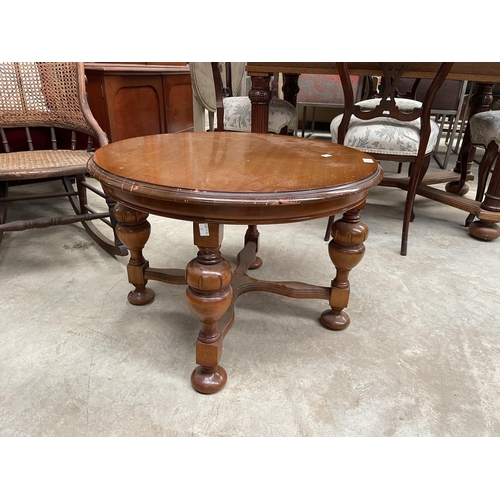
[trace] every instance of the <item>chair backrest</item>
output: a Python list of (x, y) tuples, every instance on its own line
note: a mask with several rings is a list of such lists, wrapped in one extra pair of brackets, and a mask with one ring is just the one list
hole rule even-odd
[[(317, 74), (300, 74), (298, 84), (300, 89), (297, 95), (297, 104), (337, 107), (341, 108), (344, 104), (344, 95), (341, 81), (339, 75)], [(355, 100), (360, 100), (363, 88), (363, 78), (356, 75), (350, 75)]]
[[(446, 80), (439, 89), (434, 100), (433, 109), (441, 111), (448, 111), (452, 112), (457, 110), (460, 103), (463, 99), (462, 93), (463, 89), (463, 82), (458, 80)], [(431, 79), (417, 79), (403, 78), (400, 83), (398, 90), (400, 97), (407, 97), (423, 102), (426, 93), (432, 81)]]
[(193, 94), (194, 98), (210, 113), (217, 113), (217, 131), (223, 130), (223, 98), (239, 95), (241, 90), (245, 73), (245, 62), (189, 62)]
[[(217, 109), (215, 83), (214, 79), (213, 64), (218, 64), (218, 73), (220, 77), (220, 85), (223, 81), (226, 88), (230, 89), (231, 95), (239, 95), (243, 80), (245, 64), (240, 62), (226, 63), (196, 62), (189, 63), (194, 96), (200, 101), (204, 108), (211, 112), (215, 113)], [(226, 68), (231, 71), (228, 75)], [(228, 85), (228, 81), (231, 81), (231, 86)]]
[[(67, 129), (97, 138), (100, 147), (108, 143), (107, 137), (93, 116), (89, 108), (85, 88), (84, 63), (64, 62), (9, 62), (0, 64), (0, 128), (5, 151), (10, 152), (4, 128), (45, 127)], [(58, 148), (53, 134), (53, 149)], [(72, 139), (72, 145), (77, 141)]]
[(425, 94), (422, 106), (405, 108), (398, 106), (397, 99), (400, 95), (398, 90), (401, 80), (409, 69), (411, 63), (379, 63), (381, 75), (385, 83), (379, 104), (367, 110), (356, 104), (349, 71), (349, 63), (336, 63), (342, 83), (344, 93), (345, 109), (338, 133), (338, 142), (342, 145), (352, 116), (365, 120), (382, 117), (395, 119), (404, 122), (412, 121), (417, 119), (421, 120), (418, 156), (424, 155), (430, 133), (430, 117), (433, 103), (438, 91), (452, 67), (454, 63), (441, 63), (438, 67)]

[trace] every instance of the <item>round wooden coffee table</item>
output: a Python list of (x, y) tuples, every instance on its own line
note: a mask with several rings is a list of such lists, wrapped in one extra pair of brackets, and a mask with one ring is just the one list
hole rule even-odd
[[(106, 194), (118, 202), (114, 210), (118, 235), (129, 250), (128, 279), (134, 287), (128, 298), (133, 305), (142, 305), (153, 301), (154, 292), (146, 286), (148, 280), (187, 285), (186, 296), (189, 307), (202, 323), (196, 345), (196, 367), (191, 378), (193, 388), (202, 393), (215, 393), (225, 385), (228, 376), (220, 363), (223, 338), (234, 322), (234, 302), (239, 295), (253, 291), (265, 291), (295, 298), (328, 299), (330, 308), (321, 314), (320, 321), (327, 329), (340, 330), (349, 325), (349, 317), (344, 311), (348, 304), (349, 288), (348, 273), (362, 259), (368, 229), (359, 216), (371, 188), (381, 181), (383, 172), (374, 159), (365, 153), (328, 142), (271, 134), (221, 132), (217, 133), (187, 133), (146, 136), (112, 143), (98, 150), (88, 162), (89, 172), (100, 181)], [(257, 255), (259, 240), (258, 224), (290, 223), (343, 213), (343, 217), (334, 223), (328, 249), (337, 274), (328, 287), (296, 282), (255, 280), (246, 274), (248, 270), (260, 267), (262, 261)], [(154, 269), (144, 257), (143, 249), (150, 235), (149, 214), (193, 222), (195, 244), (199, 250), (196, 257), (188, 263), (186, 269)], [(220, 249), (223, 237), (223, 224), (246, 224), (245, 244), (235, 269), (221, 256)]]

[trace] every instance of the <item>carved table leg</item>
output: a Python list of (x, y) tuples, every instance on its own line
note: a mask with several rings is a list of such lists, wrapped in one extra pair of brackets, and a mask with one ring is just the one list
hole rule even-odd
[(299, 74), (291, 74), (287, 73), (283, 75), (284, 80), (283, 85), (283, 94), (284, 100), (291, 103), (295, 108), (297, 103), (297, 96), (300, 90), (299, 85), (298, 87)]
[[(244, 248), (248, 242), (253, 242), (256, 246), (256, 252), (258, 252), (259, 244), (259, 236), (260, 234), (258, 230), (256, 225), (249, 225), (245, 235)], [(253, 262), (249, 265), (248, 269), (257, 269), (261, 267), (263, 262), (260, 257), (256, 256)]]
[(368, 236), (368, 227), (360, 220), (359, 213), (364, 206), (346, 212), (341, 219), (334, 222), (331, 231), (332, 239), (329, 244), (329, 255), (336, 268), (336, 276), (332, 283), (330, 302), (331, 309), (324, 311), (320, 318), (321, 323), (326, 327), (333, 330), (340, 330), (346, 328), (350, 322), (349, 316), (342, 310), (348, 305), (349, 293), (349, 284), (348, 277), (349, 273), (361, 260), (365, 251), (364, 242)]
[(117, 221), (116, 230), (118, 236), (130, 252), (130, 257), (127, 269), (129, 282), (135, 286), (135, 290), (130, 292), (128, 296), (129, 302), (134, 305), (143, 305), (149, 303), (153, 300), (155, 295), (153, 290), (146, 287), (147, 281), (144, 276), (144, 271), (149, 267), (149, 263), (143, 257), (142, 250), (146, 243), (150, 235), (150, 223), (146, 220), (149, 214), (134, 210), (118, 202), (114, 209), (114, 214)]
[(208, 394), (216, 392), (223, 388), (227, 380), (227, 375), (225, 369), (219, 365), (222, 349), (223, 334), (218, 327), (218, 322), (231, 305), (233, 295), (233, 291), (230, 285), (232, 278), (232, 267), (221, 255), (219, 251), (223, 235), (223, 226), (214, 223), (202, 224), (194, 223), (194, 240), (199, 249), (197, 257), (188, 264), (186, 271), (188, 286), (186, 293), (187, 304), (202, 323), (196, 345), (196, 361), (199, 366), (192, 373), (191, 380), (193, 387), (199, 392)]
[[(490, 211), (497, 212), (500, 218), (500, 155), (499, 155), (492, 173), (488, 188), (484, 197), (484, 201), (480, 204), (482, 209)], [(483, 219), (472, 222), (469, 227), (469, 234), (475, 238), (486, 241), (491, 241), (500, 237), (500, 227), (493, 221)]]
[[(482, 202), (486, 189), (488, 179), (496, 159), (498, 155), (499, 149), (495, 142), (492, 141), (487, 147), (479, 165), (478, 172), (477, 187), (476, 192), (475, 201)], [(475, 217), (475, 213), (470, 213), (467, 217), (464, 225), (468, 228)]]
[(249, 95), (251, 103), (251, 132), (256, 133), (268, 133), (269, 102), (271, 101), (272, 93), (270, 87), (270, 74), (265, 75), (255, 76), (251, 77), (252, 86)]
[[(117, 202), (108, 196), (106, 194), (105, 199), (105, 201), (108, 207), (110, 214), (110, 223), (114, 233), (114, 241), (116, 246), (121, 246), (122, 242), (120, 241), (116, 232), (117, 221), (114, 210), (116, 206)], [(125, 255), (127, 254), (122, 254)]]
[[(464, 181), (465, 177), (465, 173), (470, 174), (476, 148), (471, 145), (470, 140), (470, 128), (468, 122), (467, 124), (463, 141), (458, 157), (454, 172), (458, 173), (462, 173), (461, 181), (455, 181), (447, 183), (444, 189), (448, 192), (462, 195), (470, 190)], [(481, 112), (488, 111), (493, 101), (493, 96), (492, 91), (495, 84), (491, 83), (477, 83), (476, 89), (471, 98), (471, 105), (469, 118), (475, 114)]]

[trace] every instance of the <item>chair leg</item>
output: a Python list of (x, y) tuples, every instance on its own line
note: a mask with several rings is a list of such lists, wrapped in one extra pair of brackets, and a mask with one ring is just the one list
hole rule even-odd
[(331, 236), (331, 231), (333, 224), (335, 220), (335, 215), (333, 215), (329, 217), (327, 224), (326, 233), (325, 231), (324, 241), (329, 241)]
[[(8, 196), (8, 182), (4, 181), (0, 183), (0, 224), (4, 224), (6, 222), (7, 216), (8, 203), (6, 200)], [(0, 231), (0, 240), (1, 242), (4, 232), (4, 231)]]
[(316, 108), (317, 107), (313, 106), (312, 117), (311, 131), (311, 135), (313, 135), (315, 130), (315, 120)]
[[(95, 217), (101, 219), (103, 223), (111, 227), (113, 234), (113, 241), (102, 233), (91, 220), (85, 220), (81, 221), (86, 231), (93, 240), (103, 249), (108, 253), (112, 255), (127, 256), (128, 250), (118, 237), (116, 231), (116, 220), (112, 211), (116, 202), (107, 197), (103, 193), (97, 192), (98, 195), (105, 198), (108, 210), (102, 213), (100, 217)], [(69, 196), (70, 201), (76, 214), (89, 214), (87, 195), (87, 191), (85, 174), (76, 176), (76, 180), (79, 202), (76, 203), (73, 196)], [(70, 193), (75, 191), (68, 178), (64, 178), (63, 182), (67, 192)], [(110, 217), (110, 222), (104, 219)]]
[[(72, 178), (68, 177), (63, 177), (62, 182), (65, 189), (68, 194), (68, 198), (76, 214), (81, 215), (79, 214), (87, 213), (87, 209), (85, 208), (87, 203), (86, 196), (86, 189), (80, 184), (84, 179), (84, 174), (75, 176), (76, 190), (75, 189), (72, 182)], [(78, 202), (74, 200), (78, 197)], [(73, 195), (77, 192), (78, 196)]]
[[(488, 178), (499, 152), (499, 148), (495, 142), (491, 142), (488, 146), (481, 160), (478, 170), (478, 176), (477, 189), (475, 199), (477, 201), (482, 201), (485, 193), (487, 181)], [(475, 214), (469, 214), (465, 222), (465, 226), (467, 227), (471, 224), (475, 217)]]
[(418, 185), (422, 182), (430, 162), (430, 155), (426, 155), (420, 165), (418, 161), (413, 164), (412, 173), (410, 180), (406, 199), (402, 234), (401, 251), (401, 255), (406, 256), (407, 254), (407, 250), (409, 231), (410, 223), (414, 215), (413, 210), (414, 202)]
[(303, 139), (305, 134), (306, 120), (306, 114), (307, 106), (303, 106), (302, 124), (302, 129), (301, 136)]

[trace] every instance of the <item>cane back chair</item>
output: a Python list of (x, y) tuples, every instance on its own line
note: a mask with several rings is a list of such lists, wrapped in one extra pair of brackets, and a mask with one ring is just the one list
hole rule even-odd
[[(81, 222), (90, 236), (107, 252), (116, 255), (127, 255), (127, 250), (115, 234), (112, 210), (114, 202), (89, 181), (86, 164), (93, 152), (95, 139), (98, 147), (108, 144), (107, 137), (94, 118), (87, 103), (83, 63), (58, 62), (50, 63), (11, 62), (0, 64), (0, 135), (4, 150), (0, 154), (0, 240), (5, 232)], [(7, 222), (7, 209), (9, 204), (15, 202), (28, 202), (41, 199), (68, 197), (75, 214)], [(101, 210), (90, 208), (88, 201), (89, 190), (107, 201), (100, 204)], [(63, 180), (60, 191), (49, 190), (47, 181)], [(32, 183), (42, 183), (48, 192), (32, 194)], [(20, 185), (29, 192), (20, 196), (12, 195)], [(103, 221), (102, 228), (109, 234), (109, 238), (93, 223), (99, 219)]]
[[(412, 63), (380, 63), (379, 71), (384, 77), (385, 84), (382, 97), (359, 102), (355, 102), (349, 71), (350, 63), (336, 63), (341, 79), (344, 92), (345, 109), (343, 114), (335, 117), (331, 123), (332, 142), (343, 144), (367, 152), (377, 160), (401, 163), (410, 163), (409, 178), (404, 214), (401, 247), (401, 255), (406, 255), (410, 222), (413, 218), (413, 208), (416, 191), (428, 168), (439, 134), (439, 126), (431, 117), (433, 103), (438, 91), (448, 75), (453, 63), (443, 63), (439, 65), (422, 102), (397, 97), (399, 84)], [(391, 186), (390, 181), (384, 178), (381, 185)], [(330, 217), (327, 232), (331, 227), (334, 217)]]

